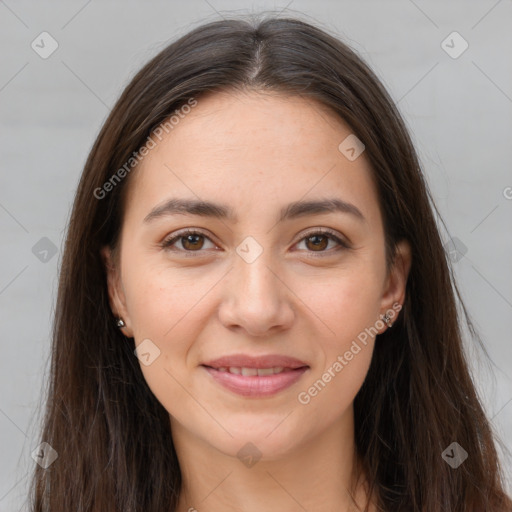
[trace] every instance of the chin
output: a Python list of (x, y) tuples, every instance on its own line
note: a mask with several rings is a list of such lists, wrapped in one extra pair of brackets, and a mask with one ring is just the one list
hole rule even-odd
[(304, 436), (304, 426), (300, 429), (290, 423), (285, 425), (288, 420), (283, 421), (284, 415), (277, 419), (273, 416), (267, 421), (262, 421), (255, 424), (254, 418), (250, 419), (223, 423), (232, 437), (227, 434), (212, 438), (210, 431), (206, 441), (224, 454), (241, 459), (245, 456), (251, 456), (267, 460), (277, 459), (291, 452)]

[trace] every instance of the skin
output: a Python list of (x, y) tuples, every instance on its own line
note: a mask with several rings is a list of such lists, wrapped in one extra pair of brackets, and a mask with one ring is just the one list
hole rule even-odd
[[(295, 511), (335, 512), (356, 510), (348, 494), (357, 460), (355, 455), (353, 401), (367, 374), (375, 341), (374, 336), (308, 404), (298, 403), (299, 392), (307, 391), (367, 327), (373, 326), (393, 304), (403, 304), (411, 250), (405, 241), (398, 246), (398, 257), (388, 273), (386, 269), (383, 223), (369, 164), (364, 154), (350, 162), (337, 147), (352, 132), (349, 126), (315, 100), (272, 93), (223, 91), (201, 97), (197, 104), (147, 156), (131, 176), (122, 228), (119, 258), (115, 260), (107, 247), (104, 252), (112, 311), (127, 323), (122, 332), (138, 345), (147, 338), (159, 348), (161, 354), (149, 365), (140, 364), (148, 386), (169, 413), (172, 433), (184, 481), (178, 511)], [(290, 355), (306, 362), (310, 368), (293, 386), (266, 398), (243, 397), (223, 388), (200, 366), (207, 360), (234, 353)], [(211, 200), (231, 206), (239, 222), (189, 215), (170, 215), (143, 222), (150, 211), (170, 197)], [(277, 222), (279, 211), (290, 202), (335, 197), (354, 204), (364, 214), (365, 222), (345, 213), (325, 213)], [(319, 228), (330, 228), (350, 244), (349, 250), (322, 238), (320, 250), (308, 239)], [(159, 244), (183, 228), (197, 228), (206, 235), (188, 245), (183, 237), (174, 243), (174, 251)], [(249, 265), (235, 250), (250, 235), (262, 246), (263, 253)], [(247, 442), (257, 447), (262, 459), (248, 468), (236, 455)], [(362, 506), (366, 497), (363, 485), (356, 486), (355, 501)], [(379, 334), (388, 328), (380, 322)]]

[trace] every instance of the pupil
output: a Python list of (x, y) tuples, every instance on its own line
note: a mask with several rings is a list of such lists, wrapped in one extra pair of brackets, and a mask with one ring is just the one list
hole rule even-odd
[[(187, 235), (185, 238), (184, 246), (185, 248), (189, 248), (191, 247), (186, 247), (190, 244), (192, 244), (192, 248), (196, 248), (198, 247), (197, 242), (198, 244), (198, 239), (203, 235)], [(199, 248), (203, 247), (200, 243)]]
[[(323, 235), (314, 235), (308, 238), (309, 241), (314, 240), (315, 240), (313, 243), (316, 248), (322, 248), (322, 249), (326, 247), (326, 243), (325, 243), (327, 239), (328, 238)], [(317, 240), (322, 239), (323, 239), (323, 243), (321, 240), (320, 242)]]

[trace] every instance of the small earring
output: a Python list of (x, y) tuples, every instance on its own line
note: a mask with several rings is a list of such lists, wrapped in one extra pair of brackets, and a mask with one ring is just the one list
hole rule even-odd
[(126, 325), (123, 319), (121, 318), (120, 317), (117, 321), (117, 327), (121, 328), (126, 326)]
[(392, 325), (391, 318), (387, 312), (386, 314), (382, 316), (382, 319), (386, 324), (388, 328), (391, 328), (393, 324)]

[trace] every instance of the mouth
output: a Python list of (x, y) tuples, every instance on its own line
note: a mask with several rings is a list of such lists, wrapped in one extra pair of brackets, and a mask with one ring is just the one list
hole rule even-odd
[(278, 374), (293, 371), (298, 368), (286, 368), (281, 366), (277, 367), (264, 368), (242, 367), (236, 367), (232, 366), (228, 367), (221, 367), (215, 368), (204, 365), (208, 368), (211, 368), (220, 372), (228, 372), (232, 374), (241, 375), (245, 377), (254, 376), (262, 376)]
[(217, 383), (232, 392), (245, 397), (262, 397), (271, 396), (290, 387), (298, 381), (310, 367), (305, 362), (286, 356), (274, 355), (255, 357), (243, 355), (233, 355), (210, 361), (201, 365), (213, 379)]

